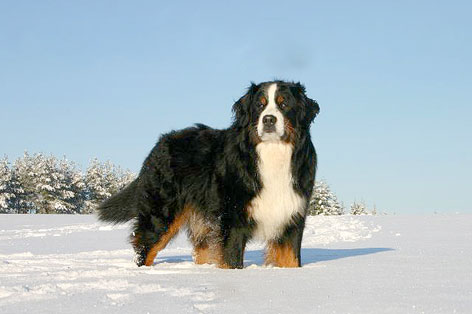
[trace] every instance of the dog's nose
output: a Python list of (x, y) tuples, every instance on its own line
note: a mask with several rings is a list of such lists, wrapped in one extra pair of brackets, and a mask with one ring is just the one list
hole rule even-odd
[(264, 126), (271, 126), (275, 125), (275, 124), (277, 120), (277, 118), (275, 116), (271, 115), (265, 115), (263, 118), (263, 122)]

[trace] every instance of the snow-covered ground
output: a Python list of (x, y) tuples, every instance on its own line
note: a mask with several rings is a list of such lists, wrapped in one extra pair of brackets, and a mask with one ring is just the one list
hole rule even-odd
[(128, 225), (113, 227), (99, 223), (94, 216), (22, 215), (0, 215), (0, 313), (7, 313), (221, 313), (472, 313), (472, 215), (451, 215), (414, 216), (310, 217), (304, 235), (302, 258), (303, 267), (298, 269), (282, 269), (262, 266), (263, 247), (257, 243), (250, 244), (245, 257), (245, 270), (222, 270), (209, 265), (195, 266), (191, 258), (191, 249), (183, 234), (178, 236), (158, 257), (152, 267), (137, 268), (132, 262), (133, 252), (127, 243)]

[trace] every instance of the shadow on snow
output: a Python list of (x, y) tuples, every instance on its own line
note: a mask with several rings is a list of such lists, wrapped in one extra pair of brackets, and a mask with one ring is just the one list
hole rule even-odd
[[(326, 249), (302, 248), (301, 256), (302, 260), (302, 266), (324, 261), (328, 261), (351, 257), (374, 254), (394, 250), (391, 248), (367, 248), (345, 249)], [(260, 266), (263, 265), (264, 259), (264, 250), (254, 250), (245, 252), (245, 258), (244, 263), (245, 267), (255, 264)], [(192, 257), (189, 255), (182, 255), (180, 256), (166, 256), (158, 258), (157, 264), (164, 263), (179, 263), (192, 261)]]

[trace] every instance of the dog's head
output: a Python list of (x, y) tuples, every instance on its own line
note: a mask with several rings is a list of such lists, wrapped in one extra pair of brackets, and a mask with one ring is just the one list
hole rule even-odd
[(319, 106), (316, 101), (311, 99), (306, 96), (304, 86), (299, 83), (286, 82), (282, 81), (273, 81), (262, 83), (257, 85), (253, 83), (249, 88), (247, 93), (236, 102), (233, 106), (233, 111), (235, 115), (235, 119), (234, 124), (242, 128), (247, 128), (252, 140), (256, 143), (268, 141), (276, 141), (295, 142), (298, 137), (304, 132), (308, 132), (311, 123), (319, 111)]

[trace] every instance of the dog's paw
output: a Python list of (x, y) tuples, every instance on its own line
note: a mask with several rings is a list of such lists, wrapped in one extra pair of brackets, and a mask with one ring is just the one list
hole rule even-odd
[(144, 266), (146, 261), (146, 254), (144, 252), (144, 250), (140, 252), (136, 252), (136, 253), (133, 260), (136, 264), (139, 267)]

